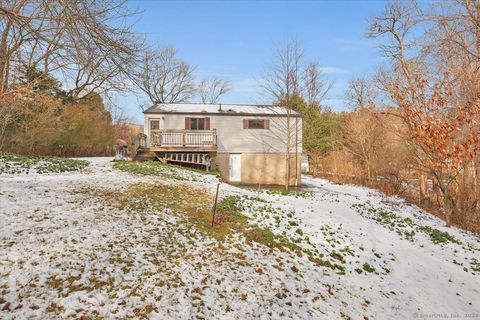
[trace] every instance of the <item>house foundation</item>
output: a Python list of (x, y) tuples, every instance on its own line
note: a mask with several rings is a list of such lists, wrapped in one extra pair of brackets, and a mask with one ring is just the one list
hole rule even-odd
[[(245, 153), (239, 154), (219, 153), (215, 158), (215, 166), (221, 173), (222, 179), (230, 183), (236, 183), (250, 185), (285, 185), (285, 180), (287, 176), (287, 170), (289, 171), (289, 186), (301, 186), (300, 156), (293, 153), (289, 155), (282, 153)], [(232, 163), (232, 155), (238, 155), (236, 160), (239, 164)], [(289, 168), (287, 169), (287, 157), (289, 162)], [(231, 172), (236, 170), (240, 172)]]

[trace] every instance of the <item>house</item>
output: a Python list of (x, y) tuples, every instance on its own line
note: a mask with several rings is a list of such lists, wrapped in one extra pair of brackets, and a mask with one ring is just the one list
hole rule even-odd
[(302, 117), (297, 113), (284, 107), (267, 105), (200, 104), (158, 103), (144, 111), (144, 147), (138, 158), (156, 158), (164, 162), (211, 165), (219, 170), (224, 180), (233, 183), (271, 185), (285, 185), (288, 176), (289, 185), (299, 185), (301, 181), (300, 167), (302, 148)]

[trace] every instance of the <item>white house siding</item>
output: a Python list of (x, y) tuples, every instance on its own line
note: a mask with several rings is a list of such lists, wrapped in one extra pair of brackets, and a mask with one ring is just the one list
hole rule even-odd
[[(145, 125), (144, 133), (150, 138), (150, 119), (160, 119), (160, 128), (165, 129), (185, 129), (185, 117), (210, 117), (210, 129), (217, 129), (217, 153), (284, 153), (287, 149), (287, 118), (275, 116), (257, 116), (193, 114), (192, 115), (180, 114), (145, 114)], [(302, 118), (290, 117), (291, 138), (290, 153), (302, 153)], [(243, 129), (243, 119), (270, 119), (270, 129)], [(295, 144), (296, 138), (298, 142), (297, 147)], [(298, 131), (298, 136), (296, 133), (296, 128)]]

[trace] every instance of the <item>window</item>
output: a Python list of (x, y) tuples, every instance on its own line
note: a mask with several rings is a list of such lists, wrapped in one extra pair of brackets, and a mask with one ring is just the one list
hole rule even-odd
[(150, 120), (150, 129), (152, 130), (156, 130), (160, 129), (160, 121), (158, 120)]
[(186, 117), (185, 120), (185, 129), (188, 130), (210, 130), (210, 118), (194, 118)]
[(190, 130), (205, 130), (205, 118), (191, 118), (190, 125)]
[(244, 129), (269, 129), (269, 120), (265, 119), (244, 119)]

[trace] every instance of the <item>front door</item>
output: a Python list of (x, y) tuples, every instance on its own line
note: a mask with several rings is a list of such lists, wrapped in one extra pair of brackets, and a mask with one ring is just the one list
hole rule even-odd
[(148, 145), (149, 147), (157, 145), (161, 145), (160, 136), (158, 132), (158, 131), (161, 127), (161, 119), (157, 118), (151, 118), (149, 119), (148, 128)]
[(229, 157), (229, 181), (234, 182), (240, 182), (241, 180), (241, 154), (230, 154)]

